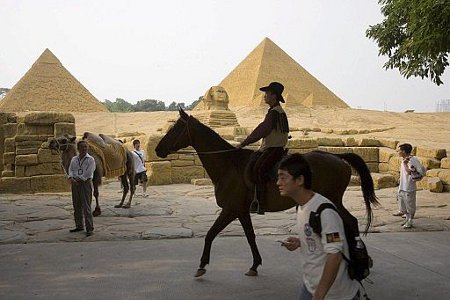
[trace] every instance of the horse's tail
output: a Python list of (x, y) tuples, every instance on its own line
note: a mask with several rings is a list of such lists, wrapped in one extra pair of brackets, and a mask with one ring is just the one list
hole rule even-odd
[(367, 234), (370, 227), (372, 223), (373, 218), (373, 214), (371, 204), (377, 206), (380, 204), (375, 194), (373, 181), (371, 176), (370, 171), (367, 166), (363, 159), (359, 155), (352, 153), (344, 153), (342, 154), (333, 154), (338, 157), (348, 162), (357, 172), (361, 180), (361, 187), (366, 208), (367, 218), (367, 222), (364, 234)]

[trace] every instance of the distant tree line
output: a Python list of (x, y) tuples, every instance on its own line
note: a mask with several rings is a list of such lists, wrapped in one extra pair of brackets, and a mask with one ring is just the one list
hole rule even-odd
[(190, 105), (186, 106), (184, 102), (178, 103), (174, 101), (166, 107), (165, 103), (163, 101), (152, 99), (139, 100), (136, 104), (132, 104), (128, 102), (121, 98), (118, 98), (113, 102), (109, 100), (106, 100), (102, 103), (112, 112), (139, 112), (162, 111), (176, 111), (180, 107), (186, 110), (191, 110), (201, 101), (202, 97), (200, 97)]

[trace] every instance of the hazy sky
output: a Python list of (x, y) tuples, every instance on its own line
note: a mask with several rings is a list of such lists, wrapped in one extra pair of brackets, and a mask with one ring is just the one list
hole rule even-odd
[(450, 98), (450, 75), (448, 69), (443, 78), (444, 86), (437, 87), (428, 79), (403, 79), (397, 70), (385, 71), (382, 67), (387, 58), (378, 56), (378, 49), (375, 43), (364, 36), (369, 25), (382, 21), (379, 4), (374, 0), (316, 0), (312, 1), (294, 0), (179, 0), (175, 1), (63, 0), (1, 0), (0, 37), (0, 87), (12, 87), (25, 73), (44, 50), (48, 47), (69, 71), (99, 100), (122, 98), (132, 103), (144, 99), (164, 100), (168, 104), (172, 101), (190, 103), (205, 93), (210, 86), (216, 85), (227, 75), (267, 36), (320, 81), (352, 107), (382, 110), (401, 111), (412, 109), (419, 111), (434, 111), (436, 101)]

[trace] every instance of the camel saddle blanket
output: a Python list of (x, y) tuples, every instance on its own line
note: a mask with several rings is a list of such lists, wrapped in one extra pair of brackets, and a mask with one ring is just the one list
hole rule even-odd
[(83, 140), (86, 140), (89, 146), (89, 151), (88, 151), (91, 155), (93, 154), (100, 158), (104, 169), (104, 177), (111, 178), (123, 175), (126, 171), (126, 149), (122, 143), (102, 134), (98, 135), (91, 133), (86, 132), (83, 136)]

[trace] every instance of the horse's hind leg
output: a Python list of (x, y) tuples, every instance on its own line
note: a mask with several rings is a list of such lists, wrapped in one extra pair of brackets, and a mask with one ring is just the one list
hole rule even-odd
[(239, 217), (239, 220), (244, 230), (246, 237), (251, 249), (253, 257), (253, 265), (245, 275), (250, 276), (256, 276), (257, 274), (257, 270), (258, 266), (262, 264), (262, 259), (260, 254), (256, 243), (254, 230), (253, 228), (251, 219), (249, 214), (248, 213)]
[(122, 197), (121, 202), (117, 205), (113, 206), (116, 208), (120, 208), (122, 207), (124, 208), (128, 208), (124, 206), (123, 205), (124, 201), (129, 190), (129, 185), (126, 178), (126, 175), (121, 175), (120, 178), (123, 188)]
[(200, 277), (206, 273), (205, 265), (209, 264), (210, 258), (210, 252), (213, 241), (218, 234), (225, 228), (235, 219), (236, 219), (236, 215), (230, 212), (226, 212), (222, 211), (221, 213), (207, 233), (205, 238), (205, 242), (202, 256), (200, 261), (200, 265), (194, 277)]

